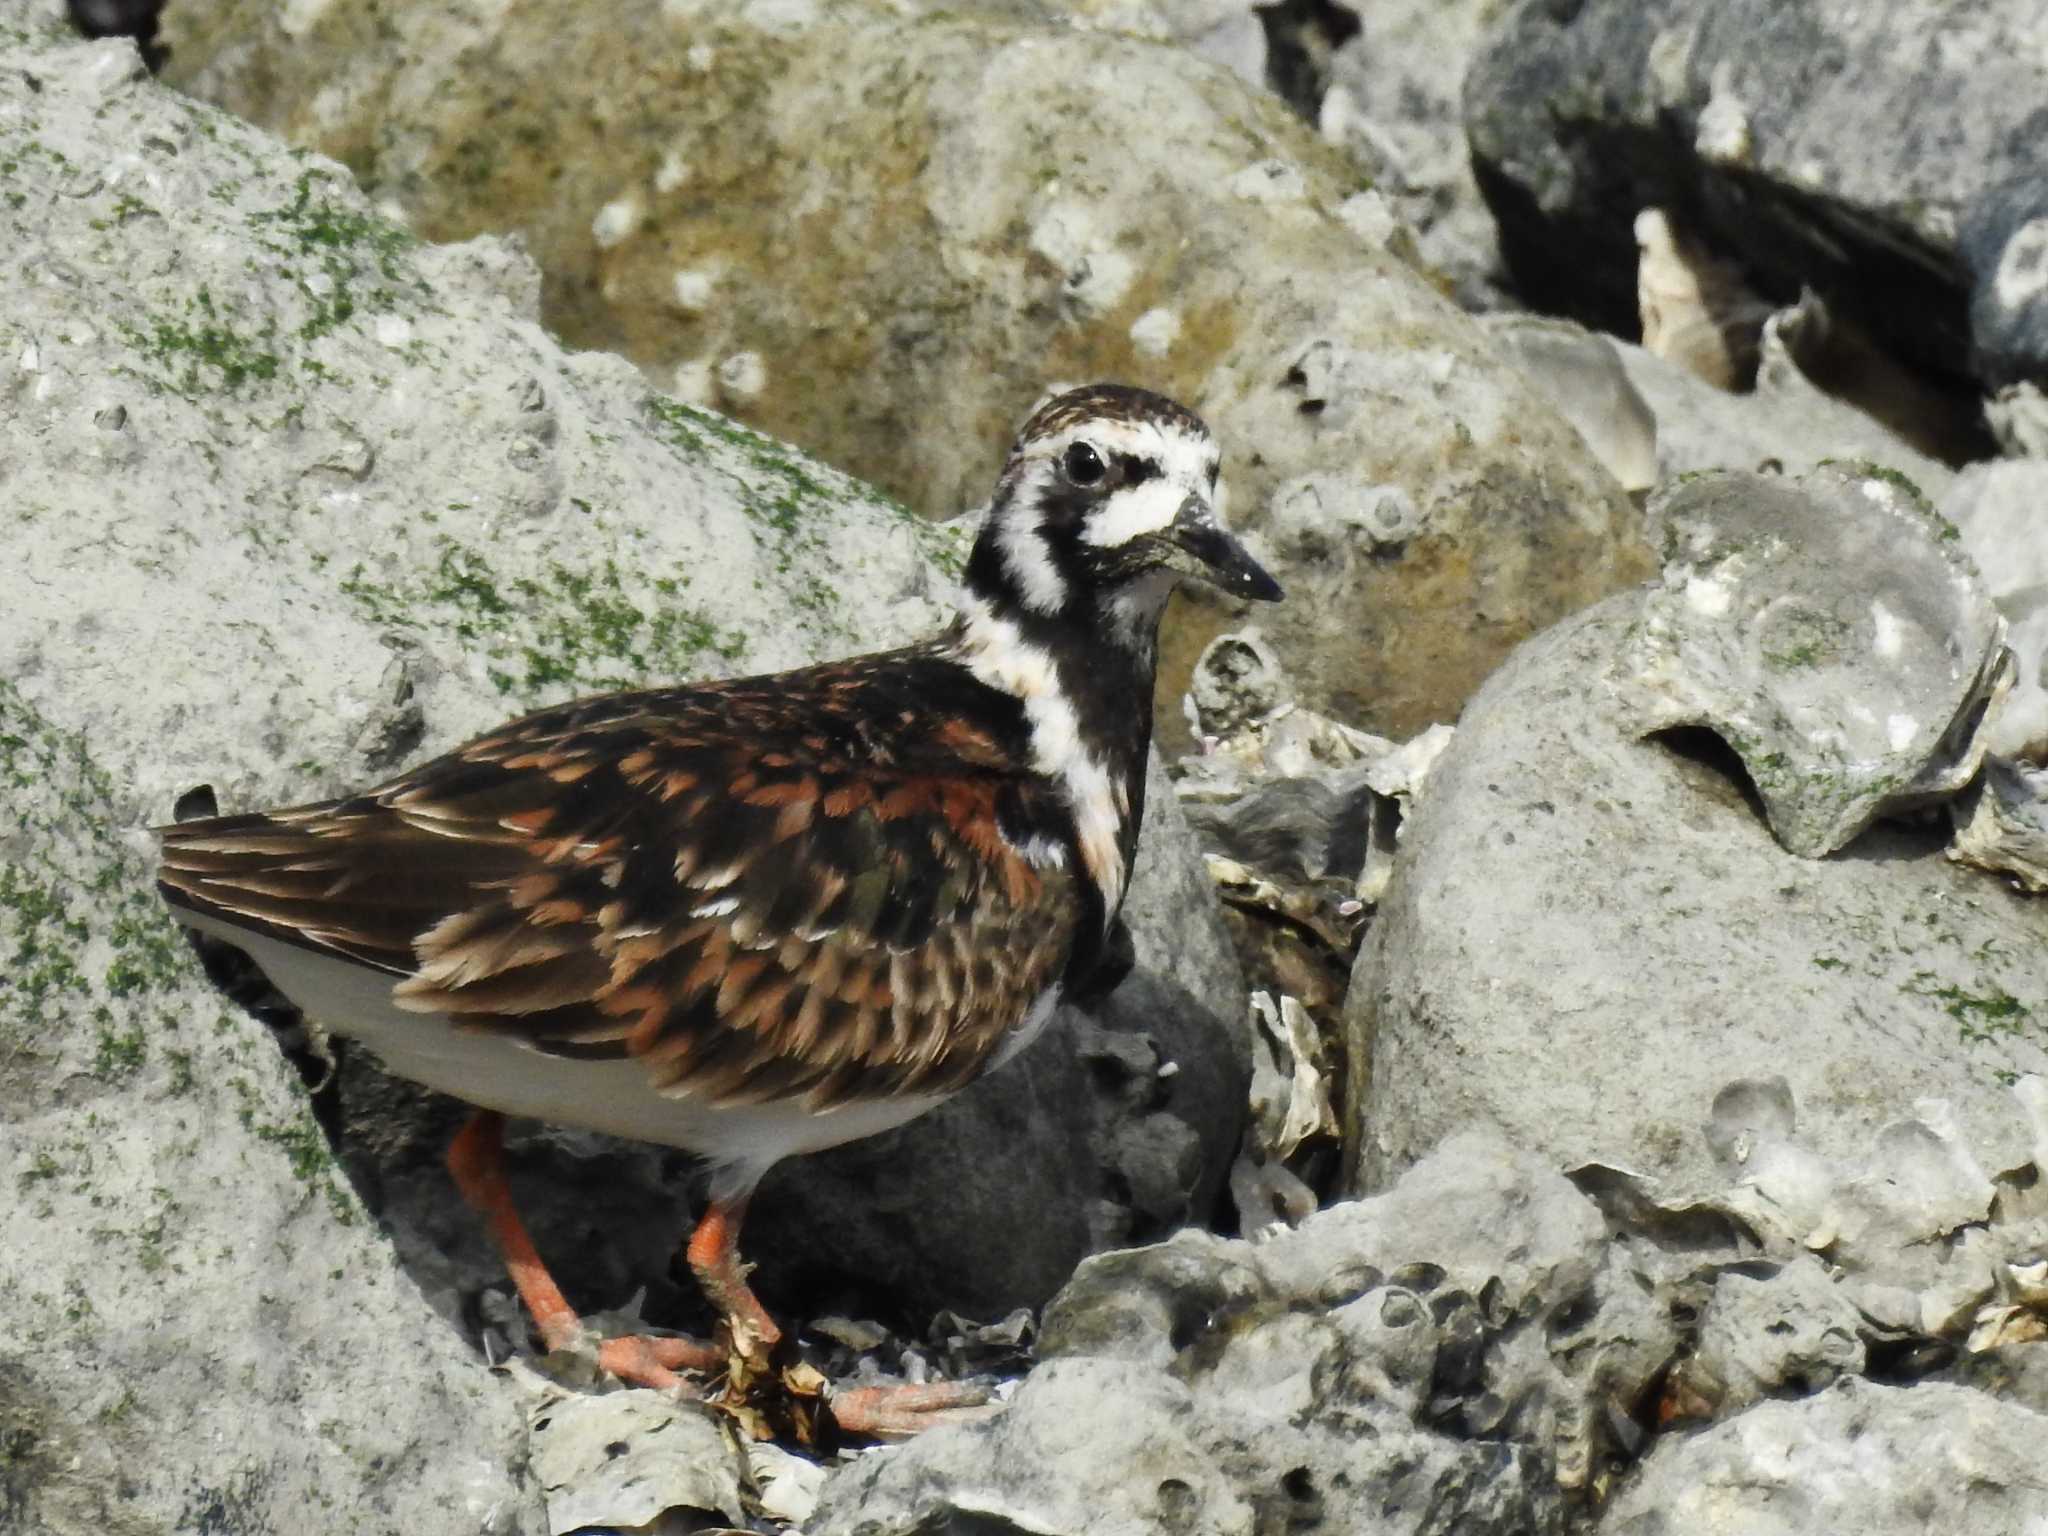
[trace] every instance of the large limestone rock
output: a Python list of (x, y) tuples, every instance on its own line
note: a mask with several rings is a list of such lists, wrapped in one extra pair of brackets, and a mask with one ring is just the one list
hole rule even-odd
[(1882, 1536), (1939, 1529), (1975, 1536), (2027, 1529), (2048, 1505), (2048, 1483), (2038, 1455), (2048, 1416), (1983, 1393), (1937, 1383), (1904, 1388), (1851, 1378), (1821, 1396), (1762, 1405), (1749, 1414), (1692, 1436), (1661, 1441), (1640, 1476), (1600, 1519), (1601, 1536), (1660, 1536), (1679, 1531), (1741, 1532), (1746, 1536), (1797, 1536), (1803, 1532), (1856, 1530)]
[(1521, 314), (1483, 316), (1480, 322), (1577, 430), (1623, 486), (1633, 492), (1710, 469), (1738, 469), (1797, 476), (1835, 460), (1877, 466), (1903, 475), (1921, 494), (1939, 505), (1956, 479), (1954, 472), (1902, 440), (1877, 420), (1816, 386), (1773, 334), (1767, 334), (1754, 388), (1741, 394), (1717, 388), (1678, 364), (1566, 320)]
[[(201, 784), (227, 809), (316, 798), (374, 779), (533, 705), (604, 687), (788, 664), (897, 641), (938, 620), (963, 539), (729, 419), (657, 396), (623, 359), (565, 352), (537, 323), (538, 273), (503, 242), (429, 247), (374, 215), (343, 169), (148, 82), (128, 44), (66, 42), (12, 9), (0, 14), (0, 246), (0, 496), (9, 528), (0, 576), (0, 756), (13, 815), (0, 828), (0, 1125), (0, 1287), (10, 1309), (0, 1359), (0, 1508), (35, 1530), (220, 1529), (527, 1530), (534, 1516), (518, 1399), (421, 1298), (474, 1318), (481, 1273), (463, 1269), (477, 1230), (437, 1168), (408, 1165), (405, 1148), (437, 1142), (410, 1108), (340, 1126), (368, 1211), (340, 1175), (291, 1071), (258, 1024), (209, 987), (151, 892), (147, 826)], [(1073, 1181), (1099, 1211), (1085, 1244), (1202, 1214), (1220, 1179), (1242, 1101), (1243, 1000), (1200, 869), (1161, 789), (1133, 917), (1141, 971), (1088, 1025), (1120, 1060), (1182, 1063), (1144, 1091), (1030, 1052), (955, 1113), (980, 1124), (979, 1156), (1025, 1170), (1106, 1147)], [(665, 1268), (686, 1217), (688, 1169), (636, 1148), (534, 1136), (518, 1162), (531, 1187), (603, 1185), (609, 1196), (536, 1233), (581, 1306), (614, 1305)], [(911, 1135), (879, 1180), (944, 1179)], [(982, 1216), (1028, 1246), (1038, 1211), (1011, 1203)], [(1055, 1112), (1019, 1136), (1001, 1106), (1015, 1094)], [(928, 1183), (911, 1204), (974, 1203), (963, 1188)], [(390, 1222), (405, 1271), (373, 1223)]]
[[(0, 765), (9, 811), (0, 831), (0, 948), (10, 957), (0, 1007), (0, 1290), (8, 1299), (0, 1360), (0, 1524), (59, 1536), (150, 1529), (416, 1530), (452, 1519), (485, 1531), (539, 1530), (518, 1405), (425, 1305), (336, 1168), (292, 1072), (258, 1027), (205, 983), (152, 894), (142, 820), (168, 811), (168, 787), (252, 760), (280, 698), (296, 696), (305, 753), (347, 761), (390, 654), (350, 619), (333, 570), (326, 631), (273, 597), (264, 629), (234, 628), (233, 593), (255, 602), (260, 543), (284, 546), (293, 516), (318, 517), (324, 420), (291, 426), (227, 378), (315, 354), (266, 337), (275, 309), (238, 310), (240, 262), (267, 237), (289, 249), (318, 213), (291, 214), (299, 188), (332, 215), (313, 172), (246, 130), (150, 87), (129, 44), (68, 45), (14, 14), (0, 21), (0, 159), (9, 164), (0, 235), (13, 256), (0, 276), (0, 492), (10, 528), (0, 626)], [(287, 503), (243, 498), (238, 446), (271, 430), (294, 442), (269, 472), (314, 480)], [(297, 270), (376, 274), (379, 246), (322, 249)], [(322, 641), (365, 673), (352, 702), (320, 686)], [(304, 550), (270, 571), (286, 592), (313, 569)], [(172, 230), (223, 235), (216, 252)]]
[[(1190, 400), (1225, 442), (1233, 509), (1292, 600), (1265, 622), (1312, 705), (1399, 734), (1448, 715), (1517, 640), (1646, 571), (1630, 507), (1569, 430), (1429, 284), (1378, 244), (1350, 161), (1228, 70), (1173, 47), (1110, 32), (1017, 24), (1014, 6), (938, 10), (852, 0), (799, 8), (716, 0), (566, 9), (534, 0), (463, 13), (345, 1), (308, 11), (243, 2), (176, 13), (174, 79), (347, 164), (433, 238), (518, 229), (543, 265), (545, 318), (572, 342), (618, 349), (656, 376), (872, 480), (924, 512), (953, 512), (983, 497), (1009, 426), (1054, 380), (1130, 377)], [(1176, 699), (1197, 651), (1227, 618), (1213, 607), (1171, 619), (1163, 697)]]
[(1340, 4), (1267, 8), (1269, 13), (1290, 9), (1316, 19), (1331, 48), (1326, 67), (1313, 77), (1324, 89), (1311, 100), (1296, 101), (1327, 139), (1346, 149), (1372, 176), (1374, 188), (1414, 231), (1417, 257), (1467, 309), (1499, 307), (1504, 297), (1493, 219), (1474, 182), (1461, 108), (1463, 80), (1471, 59), (1513, 0), (1340, 0)]
[(1564, 1163), (1601, 1158), (1686, 1185), (1707, 1172), (1701, 1111), (1728, 1076), (1786, 1077), (1814, 1146), (1828, 1155), (1854, 1155), (1871, 1128), (1932, 1094), (1944, 1097), (1989, 1168), (2017, 1167), (2030, 1149), (2006, 1108), (2001, 1080), (2048, 1067), (2040, 955), (2048, 908), (1942, 856), (1947, 824), (1866, 826), (1872, 815), (1957, 789), (1983, 747), (1978, 714), (1994, 676), (1998, 623), (1948, 538), (1889, 480), (1825, 472), (1803, 487), (1739, 477), (1695, 479), (1667, 503), (1674, 560), (1661, 587), (1612, 599), (1528, 644), (1474, 698), (1405, 832), (1391, 887), (1359, 959), (1346, 1012), (1356, 1095), (1349, 1133), (1355, 1178), (1372, 1187), (1456, 1128), (1488, 1122)]
[(1939, 502), (1944, 516), (1958, 528), (1961, 544), (1983, 572), (1988, 590), (2009, 625), (2009, 642), (2015, 654), (2016, 675), (2012, 696), (1990, 728), (1992, 750), (2048, 763), (2048, 523), (2042, 512), (2048, 505), (2048, 459), (2026, 458), (1975, 464), (1965, 470)]
[(1378, 1200), (1336, 1206), (1261, 1244), (1188, 1234), (1162, 1245), (1092, 1258), (1047, 1311), (1040, 1363), (993, 1425), (936, 1432), (884, 1457), (864, 1458), (832, 1476), (809, 1529), (822, 1536), (988, 1524), (1010, 1530), (1207, 1535), (1294, 1527), (1411, 1532), (1457, 1529), (1559, 1532), (1606, 1429), (1601, 1402), (1635, 1396), (1677, 1343), (1630, 1286), (1610, 1283), (1599, 1211), (1559, 1175), (1491, 1136), (1454, 1140)]
[(1606, 1165), (1557, 1170), (1485, 1131), (1454, 1134), (1378, 1197), (1335, 1205), (1252, 1243), (1197, 1235), (1089, 1260), (1046, 1312), (1040, 1362), (993, 1425), (942, 1431), (833, 1473), (805, 1527), (821, 1536), (961, 1528), (1095, 1533), (1233, 1533), (1294, 1527), (1368, 1531), (1796, 1531), (1885, 1524), (1899, 1510), (1941, 1512), (1941, 1529), (1993, 1536), (2039, 1505), (2043, 1481), (2035, 1443), (2048, 1393), (2048, 1288), (2040, 1255), (2048, 1209), (2038, 1172), (2048, 1133), (2048, 1082), (2024, 1077), (1998, 1107), (2035, 1152), (1991, 1177), (1938, 1101), (1878, 1129), (1840, 1162), (1812, 1150), (1784, 1082), (1731, 1081), (1698, 1109), (1718, 1172), (1694, 1198), (1662, 1198), (1652, 1179)]

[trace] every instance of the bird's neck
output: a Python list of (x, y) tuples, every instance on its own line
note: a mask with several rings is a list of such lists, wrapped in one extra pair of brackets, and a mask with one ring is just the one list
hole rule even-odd
[(980, 682), (1019, 700), (1029, 729), (1033, 767), (1061, 784), (1074, 819), (1081, 862), (1103, 899), (1105, 923), (1115, 915), (1125, 890), (1142, 816), (1156, 658), (1156, 611), (1137, 626), (1075, 601), (1049, 614), (1024, 604), (999, 581), (980, 580), (970, 564), (959, 620), (948, 638), (949, 650)]

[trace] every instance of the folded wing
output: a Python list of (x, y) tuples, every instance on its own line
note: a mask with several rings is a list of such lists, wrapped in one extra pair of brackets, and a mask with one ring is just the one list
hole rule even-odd
[(264, 814), (222, 817), (163, 828), (162, 891), (173, 904), (390, 974), (397, 1005), (568, 1056), (638, 1058), (661, 1089), (733, 1104), (796, 1097), (819, 1109), (859, 1099), (958, 1088), (978, 1073), (1031, 1004), (1062, 976), (1072, 945), (1075, 892), (1069, 859), (1042, 833), (1065, 813), (1004, 745), (1002, 727), (921, 700), (914, 675), (881, 659), (773, 679), (607, 697), (533, 715), (358, 797)]

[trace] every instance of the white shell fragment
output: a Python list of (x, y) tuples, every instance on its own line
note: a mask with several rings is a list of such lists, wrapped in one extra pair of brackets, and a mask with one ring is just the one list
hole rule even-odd
[(576, 1394), (546, 1399), (531, 1414), (531, 1466), (546, 1499), (549, 1532), (556, 1536), (590, 1527), (644, 1527), (671, 1511), (717, 1514), (733, 1525), (745, 1524), (739, 1453), (730, 1436), (708, 1409), (651, 1390), (637, 1389), (596, 1395)]
[(1267, 1158), (1285, 1160), (1313, 1136), (1336, 1137), (1338, 1128), (1331, 1106), (1328, 1084), (1319, 1064), (1322, 1051), (1314, 1021), (1296, 998), (1282, 994), (1276, 1003), (1272, 993), (1254, 992), (1249, 1005), (1256, 1034), (1251, 1093), (1252, 1135)]
[[(1299, 706), (1279, 662), (1256, 629), (1246, 629), (1213, 639), (1196, 663), (1185, 711), (1203, 749), (1176, 764), (1176, 794), (1211, 854), (1211, 873), (1223, 882), (1272, 887), (1276, 909), (1320, 928), (1378, 901), (1390, 877), (1399, 825), (1453, 732), (1438, 724), (1400, 745)], [(1338, 904), (1318, 920), (1307, 918), (1328, 895)]]
[(1957, 862), (2009, 875), (2025, 891), (2048, 894), (2048, 769), (1989, 755), (1985, 760), (1985, 770), (1949, 810), (1956, 820), (1956, 839), (1947, 854)]
[(1984, 755), (1980, 721), (2010, 680), (2003, 622), (1954, 534), (1901, 478), (1827, 466), (1795, 482), (1747, 474), (1701, 475), (1653, 501), (1649, 515), (1665, 561), (1661, 585), (1646, 600), (1617, 683), (1640, 717), (1640, 734), (1703, 725), (1728, 742), (1754, 782), (1777, 840), (1792, 853), (1818, 858), (1841, 848), (1878, 818), (1955, 793), (1973, 777)]

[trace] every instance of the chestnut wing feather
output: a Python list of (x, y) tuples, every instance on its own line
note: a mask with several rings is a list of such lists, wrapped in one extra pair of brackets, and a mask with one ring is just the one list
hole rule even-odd
[(606, 697), (532, 715), (358, 797), (276, 812), (163, 827), (162, 890), (172, 902), (390, 972), (399, 1006), (510, 1035), (557, 1055), (638, 1057), (661, 1088), (731, 1103), (797, 1097), (819, 1108), (856, 1099), (956, 1089), (977, 1074), (1036, 998), (1061, 978), (1073, 944), (1076, 892), (1069, 862), (1026, 859), (1021, 829), (1063, 825), (1057, 792), (1022, 765), (1001, 716), (964, 709), (958, 668), (909, 653), (765, 679)]

